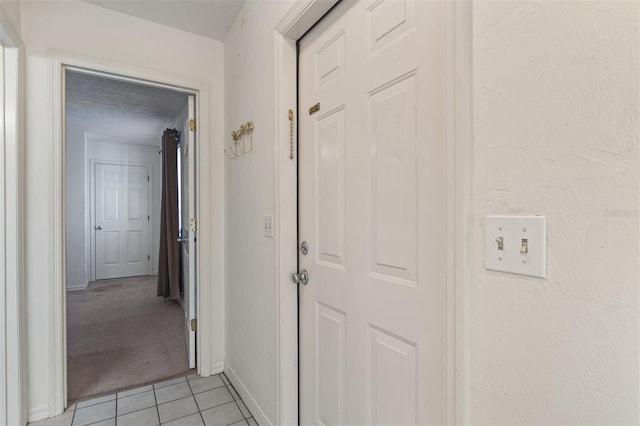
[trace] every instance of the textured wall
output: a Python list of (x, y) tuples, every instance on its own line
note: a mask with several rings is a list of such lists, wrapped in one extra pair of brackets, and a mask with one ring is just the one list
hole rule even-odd
[(262, 220), (264, 214), (274, 213), (275, 197), (274, 155), (275, 131), (274, 50), (273, 29), (292, 5), (289, 1), (270, 2), (249, 0), (238, 16), (224, 41), (225, 81), (225, 141), (228, 146), (231, 142), (230, 132), (246, 121), (253, 121), (255, 128), (253, 135), (254, 151), (239, 159), (225, 161), (226, 225), (226, 361), (273, 424), (276, 420), (276, 289), (274, 240), (263, 236)]
[(11, 31), (14, 31), (16, 35), (20, 36), (22, 28), (21, 15), (20, 0), (0, 0), (0, 14), (1, 15), (4, 23), (8, 23), (11, 27)]
[[(638, 258), (638, 205), (639, 201), (638, 120), (639, 2), (568, 2), (474, 2), (473, 27), (474, 96), (473, 253), (475, 259), (472, 293), (470, 422), (477, 424), (638, 424)], [(548, 216), (548, 278), (544, 280), (484, 271), (484, 216), (488, 214), (540, 214)]]

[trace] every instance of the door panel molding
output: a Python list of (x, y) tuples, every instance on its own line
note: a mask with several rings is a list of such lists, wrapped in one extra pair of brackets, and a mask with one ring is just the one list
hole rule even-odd
[[(468, 229), (471, 210), (472, 109), (471, 104), (472, 58), (472, 0), (446, 3), (446, 104), (447, 112), (446, 143), (447, 233), (446, 262), (446, 333), (447, 369), (446, 419), (449, 424), (465, 424), (468, 420), (468, 323), (467, 310), (471, 277)], [(298, 424), (297, 290), (290, 280), (290, 274), (297, 269), (297, 157), (294, 146), (294, 160), (289, 159), (289, 131), (288, 110), (297, 111), (297, 40), (336, 4), (338, 0), (303, 0), (295, 3), (274, 29), (275, 98), (276, 147), (275, 152), (275, 217), (277, 224), (276, 246), (277, 348), (277, 424)], [(297, 115), (294, 122), (294, 143), (297, 147)]]

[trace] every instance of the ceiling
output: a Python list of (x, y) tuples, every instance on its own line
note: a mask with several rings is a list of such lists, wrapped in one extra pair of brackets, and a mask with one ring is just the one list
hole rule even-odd
[(222, 41), (246, 0), (81, 0), (88, 3), (140, 18), (217, 40)]
[(163, 132), (166, 128), (172, 128), (187, 102), (187, 95), (176, 91), (116, 80), (108, 78), (67, 70), (65, 83), (66, 91), (65, 98), (66, 130), (73, 132), (85, 132), (106, 141), (160, 146)]

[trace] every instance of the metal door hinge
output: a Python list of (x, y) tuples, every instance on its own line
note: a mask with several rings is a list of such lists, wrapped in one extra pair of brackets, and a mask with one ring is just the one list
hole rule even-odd
[(150, 221), (150, 216), (148, 214), (148, 221)]
[(191, 231), (195, 232), (197, 227), (196, 219), (195, 218), (191, 218), (190, 221), (190, 231)]
[(150, 260), (150, 255), (148, 253), (148, 260)]
[(197, 320), (195, 319), (191, 319), (190, 322), (191, 331), (197, 331)]
[(196, 129), (196, 120), (194, 119), (190, 119), (189, 122), (189, 127), (190, 131), (195, 131)]
[(147, 176), (147, 181), (150, 181), (150, 176)]

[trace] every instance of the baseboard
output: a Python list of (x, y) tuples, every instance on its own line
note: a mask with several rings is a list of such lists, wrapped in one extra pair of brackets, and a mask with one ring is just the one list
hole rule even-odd
[(88, 287), (88, 282), (83, 282), (85, 283), (79, 282), (81, 283), (67, 283), (66, 290), (69, 291), (79, 291), (86, 290)]
[(210, 371), (211, 375), (213, 375), (218, 374), (223, 372), (225, 367), (224, 362), (217, 362), (219, 363), (212, 364), (210, 368), (211, 368)]
[(28, 423), (30, 423), (41, 420), (49, 418), (49, 407), (45, 405), (37, 408), (29, 409), (28, 412)]
[(242, 381), (237, 376), (226, 361), (224, 364), (224, 373), (232, 384), (251, 413), (258, 424), (262, 426), (271, 426), (272, 424), (246, 388)]

